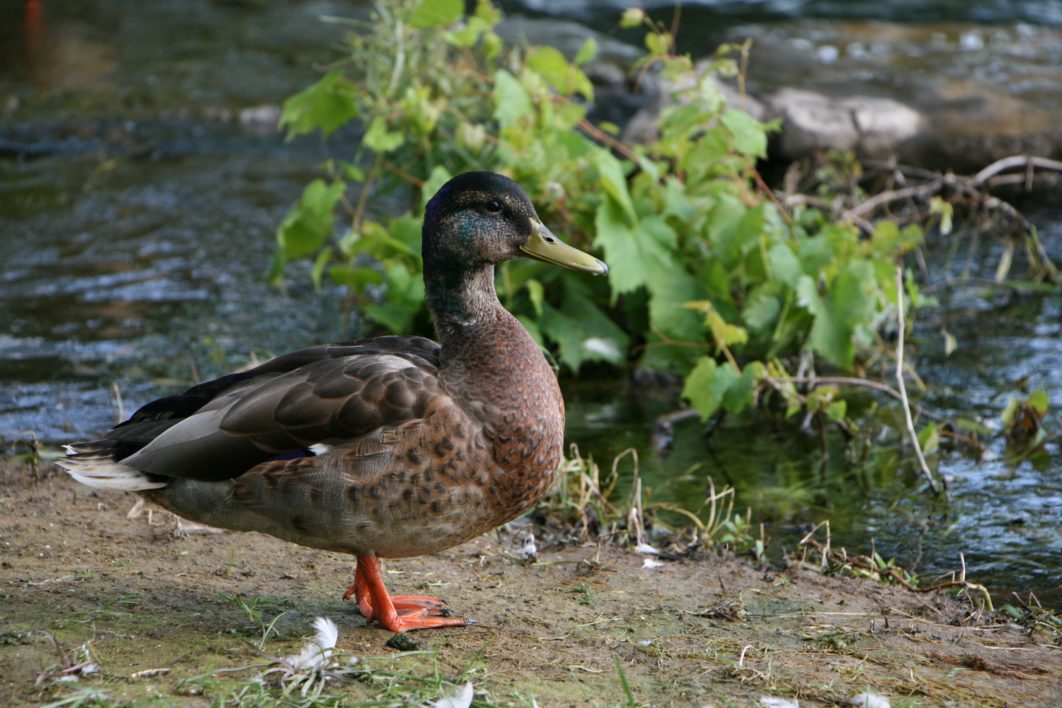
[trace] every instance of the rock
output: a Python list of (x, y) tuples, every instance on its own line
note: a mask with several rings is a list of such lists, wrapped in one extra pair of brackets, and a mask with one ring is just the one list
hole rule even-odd
[[(758, 119), (782, 118), (782, 133), (770, 143), (770, 158), (791, 161), (825, 149), (846, 149), (868, 158), (894, 157), (905, 163), (970, 172), (1005, 156), (1025, 153), (1057, 158), (1062, 155), (1062, 28), (1018, 24), (995, 27), (958, 24), (905, 24), (882, 22), (796, 20), (734, 29), (727, 36), (733, 42), (753, 37), (747, 81), (750, 97), (740, 98), (728, 83), (719, 84), (730, 105), (747, 108)], [(659, 113), (670, 100), (671, 88), (659, 86), (649, 102), (628, 122), (624, 138), (642, 143), (655, 137)]]
[(242, 126), (250, 131), (265, 134), (273, 133), (277, 131), (282, 110), (279, 105), (262, 105), (239, 110), (238, 121)]
[(783, 119), (777, 157), (786, 160), (795, 160), (814, 152), (833, 149), (854, 151), (862, 156), (884, 158), (896, 153), (902, 144), (917, 137), (926, 123), (919, 112), (895, 100), (866, 96), (834, 98), (816, 92), (785, 88), (767, 98), (770, 114)]

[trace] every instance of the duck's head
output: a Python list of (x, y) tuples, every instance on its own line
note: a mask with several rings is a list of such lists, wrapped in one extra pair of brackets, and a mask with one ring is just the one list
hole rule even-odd
[(451, 179), (430, 200), (425, 211), (422, 248), (426, 272), (432, 270), (456, 272), (474, 270), (515, 258), (526, 256), (567, 268), (603, 275), (609, 271), (605, 263), (562, 242), (542, 223), (526, 193), (515, 182), (504, 176), (489, 172), (467, 172)]

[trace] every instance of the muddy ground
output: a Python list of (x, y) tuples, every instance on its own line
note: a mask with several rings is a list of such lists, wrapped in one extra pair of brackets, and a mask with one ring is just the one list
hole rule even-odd
[[(202, 705), (218, 702), (260, 704), (280, 697), (284, 688), (256, 681), (270, 658), (296, 652), (319, 614), (333, 619), (339, 628), (340, 669), (324, 687), (321, 698), (346, 704), (379, 700), (375, 705), (419, 703), (454, 693), (456, 685), (473, 682), (477, 703), (511, 705), (722, 705), (759, 705), (763, 695), (799, 699), (801, 705), (835, 705), (867, 690), (885, 696), (894, 705), (1061, 705), (1062, 650), (1056, 638), (1030, 632), (947, 597), (922, 595), (868, 581), (820, 575), (809, 570), (763, 571), (744, 559), (720, 558), (643, 568), (643, 557), (614, 547), (541, 548), (536, 564), (521, 563), (505, 533), (490, 535), (433, 557), (384, 562), (391, 591), (436, 594), (479, 625), (414, 633), (415, 650), (406, 652), (387, 646), (391, 633), (368, 625), (340, 596), (351, 580), (351, 558), (307, 549), (255, 534), (173, 536), (174, 518), (163, 512), (127, 517), (137, 498), (126, 494), (99, 496), (54, 471), (37, 480), (26, 465), (0, 461), (0, 705), (108, 697), (113, 702)], [(64, 668), (86, 658), (94, 665), (86, 674)]]

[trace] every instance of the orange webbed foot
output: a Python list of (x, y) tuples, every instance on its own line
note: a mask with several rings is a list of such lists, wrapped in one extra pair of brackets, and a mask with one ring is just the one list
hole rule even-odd
[(418, 595), (395, 595), (390, 597), (393, 606), (400, 616), (421, 613), (425, 616), (449, 617), (449, 609), (445, 601), (435, 597)]
[(380, 575), (378, 559), (374, 556), (358, 556), (355, 581), (343, 596), (345, 600), (355, 596), (362, 615), (386, 629), (396, 632), (447, 626), (462, 626), (475, 623), (469, 619), (450, 617), (446, 602), (436, 597), (424, 595), (389, 595)]
[(475, 623), (467, 618), (441, 617), (420, 617), (404, 615), (396, 616), (392, 618), (377, 618), (377, 623), (383, 628), (395, 632), (403, 632), (415, 630), (451, 626), (464, 626)]

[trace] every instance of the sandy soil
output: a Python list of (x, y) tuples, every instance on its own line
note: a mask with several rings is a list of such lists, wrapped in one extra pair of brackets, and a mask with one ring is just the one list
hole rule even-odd
[[(522, 563), (505, 533), (493, 534), (432, 557), (384, 563), (392, 592), (432, 593), (448, 600), (455, 612), (475, 617), (479, 625), (410, 634), (419, 651), (405, 652), (386, 646), (392, 634), (368, 625), (340, 596), (351, 580), (351, 558), (307, 549), (255, 534), (173, 536), (174, 517), (162, 512), (126, 518), (137, 498), (131, 495), (98, 496), (54, 471), (35, 479), (26, 465), (0, 461), (0, 705), (33, 704), (101, 693), (118, 702), (207, 705), (215, 701), (258, 703), (280, 694), (252, 680), (262, 669), (220, 671), (264, 662), (297, 649), (319, 614), (332, 618), (341, 630), (337, 648), (358, 658), (357, 667), (328, 684), (327, 695), (346, 704), (377, 699), (396, 704), (431, 700), (469, 679), (475, 686), (477, 703), (528, 705), (641, 704), (666, 705), (759, 705), (763, 695), (799, 699), (801, 705), (835, 705), (867, 690), (885, 696), (896, 705), (1062, 705), (1062, 649), (1056, 640), (975, 612), (951, 598), (921, 595), (867, 581), (823, 576), (808, 570), (765, 571), (742, 559), (712, 558), (643, 569), (643, 557), (612, 547), (541, 548), (537, 564)], [(85, 643), (100, 671), (63, 681), (64, 668), (77, 663)]]

